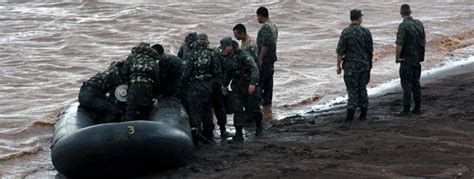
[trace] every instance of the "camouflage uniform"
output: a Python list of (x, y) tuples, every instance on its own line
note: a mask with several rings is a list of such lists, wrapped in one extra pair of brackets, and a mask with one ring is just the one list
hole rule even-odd
[[(221, 131), (226, 131), (225, 126), (227, 123), (227, 115), (226, 117), (227, 112), (225, 102), (225, 97), (222, 93), (222, 85), (221, 81), (214, 81), (212, 85), (212, 105), (217, 121), (218, 126), (219, 126)], [(213, 50), (213, 51), (215, 59), (219, 64), (221, 68), (221, 77), (223, 74), (223, 65), (222, 67), (224, 57), (221, 54), (220, 50), (217, 48)], [(217, 80), (221, 80), (219, 79), (214, 79)]]
[(184, 89), (186, 90), (186, 96), (185, 100), (188, 105), (188, 113), (190, 117), (190, 123), (193, 128), (201, 129), (202, 124), (203, 134), (206, 138), (211, 139), (213, 135), (214, 125), (212, 119), (212, 108), (211, 104), (212, 86), (212, 82), (219, 82), (221, 77), (221, 67), (217, 60), (215, 59), (213, 50), (208, 48), (207, 43), (201, 43), (201, 41), (196, 41), (190, 45), (190, 52), (184, 58), (186, 65), (183, 78)]
[(116, 100), (114, 94), (115, 88), (123, 83), (122, 76), (120, 72), (120, 69), (124, 62), (113, 62), (107, 70), (98, 73), (87, 81), (83, 83), (80, 90), (79, 97), (80, 108), (84, 109), (92, 113), (96, 119), (96, 123), (103, 123), (110, 122), (119, 121), (121, 116), (122, 111), (120, 103)]
[(151, 48), (149, 44), (141, 43), (139, 45), (133, 48), (131, 53), (126, 60), (122, 70), (129, 84), (127, 102), (127, 120), (147, 120), (153, 105), (153, 99), (158, 91), (159, 77), (159, 60), (160, 58), (157, 52)]
[(400, 55), (400, 59), (405, 59), (405, 61), (401, 62), (400, 69), (399, 73), (404, 94), (404, 98), (403, 104), (409, 108), (411, 101), (412, 92), (415, 103), (415, 107), (418, 107), (418, 110), (421, 102), (421, 89), (420, 84), (421, 66), (420, 62), (424, 61), (425, 45), (425, 35), (424, 28), (422, 22), (418, 20), (411, 17), (408, 17), (399, 25), (397, 35), (396, 44), (402, 46), (402, 51)]
[(259, 66), (258, 63), (258, 48), (256, 42), (253, 38), (250, 38), (250, 40), (248, 42), (244, 43), (241, 44), (241, 49), (247, 51), (253, 58), (256, 65), (257, 63), (257, 67)]
[(190, 33), (186, 36), (184, 41), (180, 48), (178, 53), (177, 56), (183, 60), (184, 60), (184, 56), (188, 55), (187, 54), (190, 50), (190, 45), (196, 41), (197, 39), (198, 41), (198, 37), (196, 32), (192, 32), (194, 33)]
[(347, 110), (355, 110), (359, 106), (362, 108), (367, 109), (368, 105), (368, 99), (366, 87), (370, 78), (370, 71), (372, 67), (373, 43), (370, 31), (366, 28), (354, 23), (351, 24), (351, 25), (343, 30), (336, 51), (338, 55), (344, 56), (343, 64), (342, 64), (344, 71), (344, 80), (346, 85), (348, 96)]
[(272, 103), (273, 84), (274, 64), (277, 59), (277, 53), (276, 53), (278, 34), (278, 30), (275, 24), (268, 19), (263, 25), (259, 31), (257, 36), (258, 56), (260, 53), (262, 46), (268, 47), (268, 50), (261, 65), (260, 70), (260, 83), (262, 90), (263, 105), (268, 105)]
[[(261, 127), (262, 119), (262, 114), (260, 110), (260, 104), (261, 96), (260, 91), (257, 84), (259, 77), (259, 72), (257, 66), (254, 61), (254, 59), (248, 52), (241, 49), (236, 49), (234, 54), (232, 56), (226, 57), (226, 61), (225, 70), (226, 71), (223, 83), (224, 87), (228, 86), (231, 80), (232, 80), (231, 88), (233, 93), (230, 95), (232, 95), (234, 111), (234, 126), (237, 128), (242, 128), (245, 122), (246, 118), (252, 118), (256, 123), (257, 127)], [(255, 91), (252, 96), (248, 94), (248, 87), (250, 83), (256, 85)]]

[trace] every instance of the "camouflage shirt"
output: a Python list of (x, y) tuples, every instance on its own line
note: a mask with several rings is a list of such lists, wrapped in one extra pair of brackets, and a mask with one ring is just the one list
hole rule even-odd
[(243, 42), (241, 45), (241, 49), (245, 50), (245, 51), (249, 52), (254, 59), (255, 63), (258, 64), (258, 57), (257, 53), (258, 49), (255, 39), (250, 37), (250, 40), (247, 42)]
[(215, 57), (215, 50), (208, 48), (207, 44), (202, 44), (197, 41), (192, 43), (190, 47), (190, 52), (184, 57), (184, 61), (186, 61), (184, 75), (184, 84), (191, 81), (202, 80), (221, 81), (221, 67), (219, 61)]
[(237, 49), (233, 55), (225, 57), (225, 71), (226, 71), (223, 83), (224, 86), (228, 86), (232, 79), (232, 90), (238, 92), (246, 92), (248, 85), (252, 84), (256, 85), (259, 79), (259, 71), (257, 66), (252, 56), (248, 52), (241, 49)]
[(422, 22), (418, 20), (411, 17), (407, 17), (398, 27), (397, 37), (396, 44), (402, 46), (402, 51), (400, 55), (401, 59), (416, 59), (415, 63), (424, 60), (425, 44), (425, 33), (424, 28)]
[(264, 46), (268, 47), (268, 50), (264, 58), (270, 58), (274, 60), (276, 60), (276, 53), (278, 34), (278, 29), (277, 27), (274, 23), (269, 20), (267, 20), (262, 26), (258, 33), (257, 39), (258, 53), (259, 54), (262, 47)]
[(123, 63), (124, 62), (113, 62), (105, 71), (97, 73), (96, 75), (92, 77), (87, 81), (86, 81), (84, 85), (90, 86), (96, 90), (101, 94), (106, 94), (106, 93), (114, 91), (116, 87), (122, 84), (123, 84), (122, 76), (120, 72), (120, 68)]
[[(365, 71), (372, 68), (373, 44), (372, 37), (369, 29), (354, 23), (352, 23), (349, 27), (345, 28), (342, 32), (337, 46), (336, 53), (344, 57), (344, 63), (351, 63), (356, 62), (361, 63), (357, 68), (363, 67)], [(354, 67), (354, 65), (349, 65), (348, 68)], [(344, 70), (349, 70), (345, 68)]]
[(152, 83), (157, 84), (159, 77), (159, 63), (160, 55), (146, 43), (140, 43), (139, 45), (133, 48), (131, 53), (126, 60), (124, 65), (122, 68), (123, 73), (126, 79), (130, 83)]

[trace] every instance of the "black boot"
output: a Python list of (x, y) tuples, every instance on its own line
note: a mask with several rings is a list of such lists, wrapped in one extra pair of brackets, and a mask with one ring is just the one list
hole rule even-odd
[(263, 134), (263, 127), (262, 123), (263, 117), (261, 112), (259, 112), (261, 111), (254, 113), (253, 117), (254, 115), (256, 125), (256, 129), (255, 136), (262, 136)]
[(419, 102), (415, 102), (415, 105), (412, 111), (411, 112), (412, 114), (419, 115), (421, 114), (420, 103)]
[(410, 116), (410, 105), (404, 105), (404, 107), (402, 111), (394, 115), (397, 117), (403, 117)]
[(202, 142), (205, 144), (213, 144), (215, 143), (214, 138), (213, 130), (205, 130), (204, 132), (203, 130), (203, 134), (202, 138), (203, 136)]
[(361, 111), (360, 115), (358, 119), (361, 120), (366, 120), (367, 118), (367, 114), (368, 108), (367, 107), (363, 108), (365, 107), (361, 107)]
[(225, 138), (229, 137), (229, 133), (227, 132), (225, 126), (221, 126), (220, 129), (220, 135), (221, 139), (225, 139)]
[(346, 117), (345, 122), (352, 121), (355, 113), (355, 110), (353, 109), (347, 109), (347, 113)]
[(241, 127), (236, 127), (235, 126), (236, 130), (235, 136), (232, 137), (232, 141), (235, 142), (242, 142), (244, 141), (243, 132), (242, 130), (244, 129)]

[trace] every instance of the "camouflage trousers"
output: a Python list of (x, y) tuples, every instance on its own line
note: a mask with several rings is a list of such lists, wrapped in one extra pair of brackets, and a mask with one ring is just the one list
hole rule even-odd
[[(263, 105), (271, 105), (272, 103), (273, 90), (273, 86), (274, 80), (273, 82), (274, 70), (274, 62), (267, 62), (263, 64), (262, 63), (260, 70), (260, 78), (259, 83), (261, 87), (261, 92)], [(269, 59), (264, 59), (267, 60), (271, 60)]]
[(151, 83), (136, 82), (138, 83), (131, 83), (128, 89), (127, 105), (126, 120), (130, 121), (135, 120), (148, 120), (150, 113), (153, 108), (154, 89), (154, 85)]
[(248, 95), (247, 91), (241, 92), (233, 92), (231, 95), (234, 105), (233, 103), (234, 119), (234, 126), (237, 127), (243, 127), (245, 123), (245, 121), (255, 121), (257, 125), (261, 125), (262, 121), (262, 113), (260, 108), (261, 96), (259, 87), (257, 86), (255, 91), (253, 95)]
[(212, 104), (214, 113), (216, 117), (218, 126), (222, 128), (224, 128), (227, 123), (227, 118), (226, 114), (227, 114), (226, 110), (225, 106), (226, 107), (224, 99), (225, 97), (222, 93), (222, 88), (220, 84), (213, 84), (212, 97)]
[(191, 127), (195, 127), (199, 129), (203, 129), (204, 133), (208, 133), (213, 131), (215, 127), (212, 118), (212, 85), (210, 81), (199, 80), (188, 83), (189, 88), (187, 90), (185, 99), (188, 106), (188, 113), (190, 120)]
[(120, 108), (109, 101), (107, 101), (105, 96), (100, 94), (99, 92), (92, 87), (88, 86), (82, 86), (80, 90), (79, 97), (79, 101), (80, 105), (79, 107), (93, 114), (95, 118), (94, 121), (97, 123), (101, 123), (116, 122), (120, 121), (121, 115)]
[(420, 84), (421, 68), (421, 64), (419, 63), (413, 64), (405, 63), (401, 63), (399, 73), (401, 81), (401, 85), (403, 90), (403, 105), (408, 107), (411, 103), (412, 95), (413, 93), (413, 98), (415, 102), (415, 103), (420, 104), (421, 102), (421, 88)]
[(368, 99), (367, 89), (367, 85), (370, 79), (370, 70), (344, 70), (344, 81), (346, 86), (346, 90), (348, 94), (348, 98), (347, 109), (355, 110), (358, 107), (367, 108), (369, 104)]

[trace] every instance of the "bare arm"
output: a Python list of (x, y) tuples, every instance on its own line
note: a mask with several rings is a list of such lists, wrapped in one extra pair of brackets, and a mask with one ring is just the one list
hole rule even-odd
[(262, 46), (260, 50), (260, 53), (258, 58), (259, 62), (259, 65), (262, 65), (263, 63), (264, 58), (268, 51), (268, 46)]
[(337, 74), (341, 74), (342, 70), (341, 65), (343, 58), (343, 56), (338, 54), (337, 57), (337, 68), (336, 72)]

